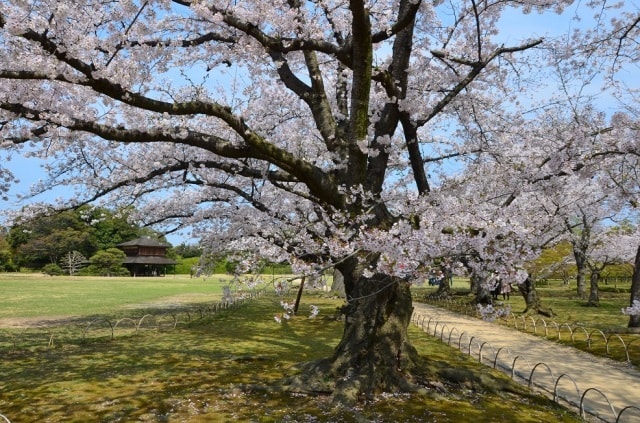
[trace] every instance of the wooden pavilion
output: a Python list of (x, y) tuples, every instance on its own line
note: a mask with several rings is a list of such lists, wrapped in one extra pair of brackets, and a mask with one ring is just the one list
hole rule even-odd
[(166, 257), (167, 249), (172, 246), (147, 237), (143, 237), (115, 245), (120, 248), (126, 255), (123, 265), (129, 270), (132, 276), (164, 276), (167, 272), (167, 267), (173, 266), (178, 262)]

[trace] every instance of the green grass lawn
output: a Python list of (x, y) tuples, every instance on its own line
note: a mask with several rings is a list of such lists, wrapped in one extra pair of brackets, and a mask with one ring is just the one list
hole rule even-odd
[(188, 274), (162, 277), (87, 277), (49, 276), (38, 274), (0, 273), (0, 318), (51, 317), (80, 316), (109, 313), (141, 305), (174, 301), (185, 302), (205, 302), (219, 300), (222, 294), (222, 288), (230, 283), (232, 277), (225, 275), (218, 275), (208, 278), (190, 278)]
[[(87, 339), (72, 339), (47, 345), (0, 349), (0, 411), (14, 422), (189, 422), (469, 422), (579, 422), (577, 417), (547, 400), (511, 383), (505, 375), (480, 365), (476, 361), (411, 327), (410, 335), (421, 356), (428, 357), (429, 369), (425, 369), (430, 394), (425, 396), (389, 394), (354, 407), (333, 408), (324, 395), (293, 395), (277, 391), (278, 380), (296, 372), (295, 364), (330, 355), (342, 334), (343, 323), (334, 319), (335, 309), (343, 302), (320, 294), (304, 294), (299, 315), (281, 324), (276, 323), (273, 316), (281, 312), (280, 297), (267, 293), (240, 306), (166, 330), (144, 330), (136, 335), (126, 334), (111, 339), (93, 331)], [(189, 294), (215, 295), (215, 291), (202, 291), (191, 286), (215, 285), (216, 282), (171, 280), (164, 281), (119, 281), (127, 289), (129, 284), (144, 282), (139, 291), (154, 291), (138, 295), (130, 301), (138, 303)], [(439, 376), (446, 368), (460, 384), (443, 380)], [(320, 314), (315, 320), (308, 317), (311, 304), (320, 307)], [(74, 291), (74, 283), (51, 280), (36, 283), (70, 283), (64, 292)], [(154, 284), (176, 283), (176, 287), (148, 288)], [(85, 281), (85, 285), (93, 285), (110, 282), (105, 280)], [(104, 299), (119, 308), (124, 306), (114, 299)], [(110, 289), (100, 294), (105, 297), (118, 290)], [(120, 299), (130, 300), (118, 293)]]

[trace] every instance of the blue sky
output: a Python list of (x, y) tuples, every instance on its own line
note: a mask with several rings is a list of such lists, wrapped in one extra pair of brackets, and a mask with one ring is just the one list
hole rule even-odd
[[(9, 199), (6, 201), (0, 198), (0, 225), (4, 224), (4, 219), (3, 210), (16, 209), (27, 203), (35, 201), (51, 202), (60, 197), (67, 198), (70, 190), (61, 188), (36, 197), (32, 200), (26, 202), (18, 200), (20, 195), (26, 195), (29, 191), (30, 186), (46, 175), (42, 165), (45, 161), (31, 158), (25, 158), (21, 156), (14, 156), (10, 162), (3, 162), (2, 166), (11, 170), (16, 178), (21, 181), (17, 184), (13, 185), (8, 195)], [(195, 243), (188, 236), (179, 234), (169, 234), (166, 239), (173, 245), (176, 246), (182, 243)]]

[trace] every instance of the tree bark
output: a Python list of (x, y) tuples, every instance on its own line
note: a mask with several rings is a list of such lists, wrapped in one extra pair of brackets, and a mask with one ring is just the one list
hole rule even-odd
[(471, 279), (472, 293), (475, 294), (474, 301), (475, 304), (482, 304), (486, 305), (489, 304), (493, 304), (493, 299), (491, 290), (487, 288), (483, 282), (483, 280), (474, 273), (471, 275)]
[(576, 288), (578, 297), (584, 299), (586, 295), (586, 270), (588, 265), (587, 256), (587, 252), (589, 248), (591, 237), (591, 232), (593, 225), (593, 221), (590, 220), (584, 212), (581, 214), (581, 222), (578, 228), (574, 227), (572, 223), (567, 222), (567, 226), (570, 232), (574, 233), (577, 229), (580, 232), (575, 234), (580, 237), (572, 241), (572, 246), (577, 269), (577, 286)]
[(320, 381), (332, 380), (331, 384), (323, 388), (332, 393), (332, 398), (335, 403), (352, 404), (363, 398), (370, 398), (382, 392), (409, 392), (419, 389), (412, 381), (412, 371), (416, 366), (418, 355), (408, 338), (408, 329), (413, 311), (409, 281), (382, 274), (376, 274), (370, 277), (363, 276), (359, 264), (340, 264), (340, 271), (344, 278), (347, 299), (347, 303), (341, 310), (344, 315), (345, 325), (342, 338), (331, 357), (307, 364), (303, 367), (301, 377), (303, 386), (309, 387), (320, 386)]
[(591, 271), (590, 282), (590, 293), (587, 305), (588, 306), (600, 307), (599, 300), (599, 295), (598, 284), (600, 276), (600, 271), (595, 269)]
[(551, 318), (554, 315), (551, 309), (543, 305), (541, 300), (536, 290), (533, 278), (528, 277), (523, 283), (517, 285), (519, 291), (525, 301), (525, 308), (524, 313), (531, 313), (540, 314)]
[(441, 279), (440, 283), (437, 290), (433, 295), (434, 297), (439, 298), (450, 298), (452, 295), (451, 285), (450, 282), (450, 278), (449, 278), (445, 276), (443, 279)]
[(476, 277), (474, 273), (471, 273), (469, 280), (470, 282), (470, 293), (472, 294), (476, 294), (478, 288), (476, 287), (478, 286), (480, 282), (478, 277)]
[[(636, 254), (634, 266), (634, 271), (632, 277), (632, 282), (630, 296), (630, 306), (633, 306), (634, 301), (640, 301), (640, 246), (639, 246)], [(631, 328), (640, 328), (640, 315), (631, 315), (629, 320), (628, 327)]]
[(586, 290), (586, 258), (584, 254), (580, 252), (576, 251), (574, 254), (577, 270), (577, 284), (576, 291), (579, 298), (585, 298)]
[(344, 278), (338, 269), (334, 269), (333, 276), (333, 282), (331, 286), (331, 291), (330, 289), (331, 294), (344, 298), (345, 296)]

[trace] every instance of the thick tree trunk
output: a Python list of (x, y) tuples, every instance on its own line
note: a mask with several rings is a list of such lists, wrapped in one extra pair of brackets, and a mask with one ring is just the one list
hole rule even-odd
[(472, 294), (476, 294), (477, 292), (477, 286), (478, 286), (480, 282), (478, 277), (476, 277), (474, 273), (472, 273), (469, 279), (470, 283), (470, 293)]
[(582, 254), (575, 254), (574, 256), (576, 260), (577, 272), (577, 284), (576, 291), (579, 298), (585, 298), (586, 292), (586, 260)]
[(408, 283), (385, 275), (377, 275), (370, 279), (361, 278), (352, 292), (351, 299), (343, 309), (345, 316), (345, 327), (342, 339), (338, 346), (332, 359), (335, 373), (343, 377), (337, 381), (336, 394), (349, 401), (352, 394), (358, 393), (368, 395), (385, 391), (392, 392), (406, 389), (406, 377), (405, 370), (407, 365), (412, 366), (415, 352), (408, 339), (407, 332), (413, 310), (411, 295)]
[[(636, 254), (634, 267), (634, 271), (632, 277), (632, 282), (630, 296), (630, 306), (633, 306), (634, 301), (640, 301), (640, 246), (639, 246)], [(640, 328), (640, 315), (631, 315), (629, 320), (628, 327), (631, 328)]]
[(587, 305), (588, 306), (600, 307), (599, 300), (599, 296), (598, 285), (600, 272), (597, 270), (592, 270), (590, 278), (590, 293)]
[(589, 248), (591, 233), (593, 226), (593, 222), (582, 212), (581, 219), (581, 227), (577, 228), (571, 223), (567, 222), (567, 226), (570, 232), (579, 237), (579, 238), (573, 240), (572, 243), (573, 252), (577, 270), (577, 286), (576, 288), (578, 297), (582, 299), (586, 298), (586, 272), (588, 264), (587, 259), (587, 252)]
[[(381, 392), (409, 392), (418, 389), (411, 381), (411, 372), (415, 367), (418, 356), (416, 351), (409, 341), (407, 332), (413, 311), (410, 284), (402, 279), (379, 274), (366, 278), (351, 262), (351, 268), (343, 264), (339, 269), (343, 275), (348, 303), (342, 308), (345, 320), (345, 325), (342, 338), (331, 357), (305, 365), (302, 370), (302, 385), (309, 387), (332, 392), (334, 403), (353, 403), (362, 398), (367, 398)], [(321, 380), (326, 382), (324, 388), (319, 385)]]
[(489, 304), (493, 304), (493, 297), (492, 292), (486, 285), (482, 279), (475, 274), (472, 274), (470, 280), (471, 278), (471, 285), (475, 289), (471, 292), (475, 294), (474, 301), (475, 304), (482, 304), (486, 305)]
[(333, 276), (333, 282), (331, 286), (331, 291), (330, 289), (331, 294), (344, 298), (345, 296), (345, 292), (344, 279), (342, 275), (338, 269), (334, 269)]
[(535, 283), (532, 277), (528, 277), (523, 283), (517, 285), (519, 291), (525, 301), (526, 307), (523, 313), (531, 313), (540, 314), (549, 317), (553, 317), (553, 312), (550, 308), (543, 306), (542, 302), (535, 288)]
[(438, 298), (449, 298), (452, 296), (452, 292), (450, 283), (449, 278), (446, 277), (442, 279), (434, 296)]

